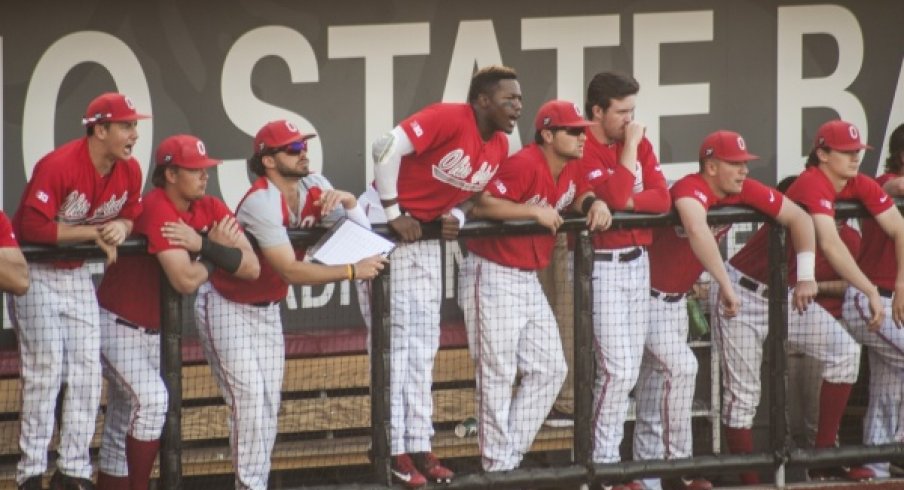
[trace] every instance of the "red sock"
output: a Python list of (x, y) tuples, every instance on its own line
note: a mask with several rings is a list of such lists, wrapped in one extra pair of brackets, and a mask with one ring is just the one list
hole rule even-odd
[(128, 476), (114, 476), (101, 471), (98, 475), (96, 490), (129, 490), (129, 480)]
[[(753, 452), (753, 445), (752, 430), (747, 428), (739, 428), (725, 427), (726, 438), (730, 452), (733, 454), (749, 454)], [(753, 471), (749, 471), (740, 473), (740, 480), (746, 485), (760, 484), (759, 474)]]
[(819, 405), (819, 418), (815, 444), (816, 448), (834, 447), (840, 424), (852, 387), (851, 383), (831, 383), (823, 380), (821, 387)]
[(127, 463), (129, 474), (130, 490), (148, 490), (151, 471), (159, 450), (159, 439), (150, 441), (142, 441), (127, 435), (126, 442), (126, 447)]

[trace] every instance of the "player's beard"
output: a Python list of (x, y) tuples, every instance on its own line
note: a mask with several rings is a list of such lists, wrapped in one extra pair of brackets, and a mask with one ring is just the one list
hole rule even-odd
[(294, 165), (285, 165), (280, 162), (277, 166), (277, 170), (279, 174), (283, 177), (287, 179), (300, 179), (308, 176), (310, 172), (307, 165), (306, 165), (301, 169), (296, 168)]

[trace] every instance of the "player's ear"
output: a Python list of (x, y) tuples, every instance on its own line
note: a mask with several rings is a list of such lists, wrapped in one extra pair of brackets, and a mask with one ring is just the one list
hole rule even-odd
[(605, 110), (598, 104), (594, 104), (591, 108), (592, 113), (591, 114), (591, 120), (602, 120), (605, 114)]
[(164, 173), (166, 181), (170, 184), (176, 184), (176, 176), (178, 172), (178, 167), (172, 166), (166, 166)]

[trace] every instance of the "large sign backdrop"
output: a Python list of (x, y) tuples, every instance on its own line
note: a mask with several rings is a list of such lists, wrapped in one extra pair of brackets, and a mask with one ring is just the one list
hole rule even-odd
[(633, 73), (642, 84), (636, 118), (644, 122), (670, 179), (695, 170), (697, 149), (702, 136), (721, 127), (744, 133), (750, 150), (763, 158), (751, 167), (753, 176), (768, 182), (799, 171), (818, 124), (836, 115), (856, 123), (875, 150), (864, 154), (864, 171), (875, 174), (885, 157), (887, 134), (904, 120), (904, 1), (890, 0), (817, 2), (761, 0), (682, 1), (678, 0), (525, 2), (521, 1), (326, 1), (256, 0), (116, 2), (7, 2), (0, 6), (0, 111), (3, 115), (1, 200), (6, 211), (13, 212), (34, 162), (55, 146), (84, 133), (79, 121), (89, 100), (102, 91), (117, 90), (130, 94), (141, 112), (151, 112), (154, 119), (139, 124), (141, 137), (135, 152), (146, 172), (154, 145), (168, 135), (185, 132), (202, 137), (212, 155), (227, 160), (212, 176), (209, 190), (234, 205), (250, 183), (243, 160), (250, 155), (252, 135), (267, 121), (285, 117), (320, 136), (312, 141), (311, 162), (338, 186), (359, 193), (371, 178), (369, 143), (406, 115), (433, 101), (463, 101), (473, 67), (502, 62), (519, 70), (525, 110), (511, 142), (516, 149), (533, 137), (531, 123), (538, 106), (551, 97), (582, 102), (586, 82), (598, 71), (614, 69)]

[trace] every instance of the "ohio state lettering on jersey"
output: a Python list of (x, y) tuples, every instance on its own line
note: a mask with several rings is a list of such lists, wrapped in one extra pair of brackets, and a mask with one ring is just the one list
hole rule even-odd
[[(172, 245), (162, 234), (162, 226), (168, 222), (176, 222), (180, 219), (200, 233), (209, 230), (214, 223), (232, 215), (225, 203), (214, 197), (208, 195), (191, 203), (188, 211), (182, 212), (171, 202), (162, 189), (154, 188), (145, 197), (145, 210), (134, 223), (134, 232), (147, 238), (149, 255), (124, 256), (106, 270), (97, 294), (100, 305), (122, 318), (146, 328), (160, 329), (159, 297), (161, 268), (156, 254), (168, 250), (182, 248)], [(135, 294), (134, 284), (141, 284), (145, 291), (141, 294)]]
[[(484, 191), (492, 196), (516, 202), (549, 207), (553, 207), (561, 213), (571, 205), (576, 197), (589, 191), (589, 187), (581, 172), (581, 167), (577, 161), (568, 162), (563, 168), (557, 180), (554, 180), (541, 149), (535, 144), (531, 144), (509, 158), (502, 164), (498, 173)], [(474, 239), (468, 240), (466, 244), (469, 251), (502, 265), (524, 269), (540, 269), (546, 267), (550, 261), (556, 238), (548, 234)]]
[[(598, 140), (588, 128), (585, 132), (587, 136), (584, 149), (584, 155), (581, 161), (585, 173), (596, 196), (605, 201), (612, 210), (624, 210), (629, 198), (634, 198), (634, 212), (666, 212), (669, 206), (669, 194), (666, 181), (651, 143), (644, 137), (637, 149), (637, 161), (641, 170), (636, 174), (630, 171), (618, 162), (624, 146), (623, 142), (604, 144)], [(596, 249), (613, 249), (627, 247), (634, 245), (650, 245), (654, 230), (647, 228), (609, 230), (592, 234), (592, 241)]]
[[(888, 236), (875, 219), (871, 218), (864, 218), (861, 222), (862, 236), (860, 253), (856, 255), (858, 265), (864, 273), (874, 284), (885, 289), (894, 290), (897, 275), (898, 267), (894, 241)], [(877, 185), (881, 186), (899, 176), (887, 173), (877, 178)], [(891, 198), (884, 202), (894, 202)], [(881, 213), (872, 213), (874, 216)]]
[(0, 248), (15, 247), (19, 247), (10, 221), (6, 214), (2, 211), (0, 211)]
[[(651, 284), (654, 289), (668, 293), (683, 293), (689, 291), (705, 268), (693, 252), (685, 230), (680, 224), (675, 226), (655, 228), (653, 242), (649, 248), (650, 260)], [(719, 199), (713, 192), (700, 174), (690, 174), (676, 182), (670, 190), (673, 203), (683, 198), (691, 198), (701, 203), (706, 211), (714, 207), (734, 205), (747, 205), (773, 218), (778, 215), (782, 205), (783, 197), (781, 193), (752, 179), (746, 179), (740, 193)], [(717, 241), (721, 240), (728, 232), (730, 225), (720, 225), (712, 228), (713, 234)]]
[(101, 224), (119, 217), (134, 220), (141, 211), (140, 193), (141, 183), (141, 171), (136, 159), (116, 162), (107, 176), (101, 176), (95, 169), (88, 154), (87, 137), (71, 141), (50, 153), (40, 160), (35, 167), (32, 176), (23, 193), (20, 208), (13, 221), (19, 235), (27, 240), (28, 230), (19, 229), (22, 208), (28, 207), (37, 211), (49, 220), (72, 225)]
[(399, 126), (404, 130), (415, 148), (415, 153), (403, 156), (397, 184), (400, 207), (421, 222), (433, 221), (475, 193), (481, 191), (495, 174), (508, 153), (508, 141), (505, 133), (497, 132), (486, 143), (482, 140), (472, 108), (469, 104), (457, 103), (440, 103), (430, 105), (401, 122)]

